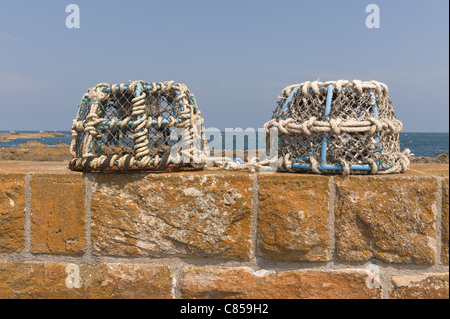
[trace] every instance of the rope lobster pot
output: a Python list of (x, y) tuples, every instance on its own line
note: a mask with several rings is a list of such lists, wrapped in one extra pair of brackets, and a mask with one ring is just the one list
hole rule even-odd
[(307, 82), (286, 87), (281, 93), (281, 98), (272, 118), (265, 126), (266, 132), (273, 128), (278, 129), (279, 141), (279, 171), (311, 171), (315, 173), (334, 172), (341, 172), (345, 175), (352, 173), (365, 173), (378, 174), (401, 173), (407, 171), (410, 164), (408, 156), (410, 150), (400, 151), (399, 134), (404, 126), (396, 118), (391, 101), (388, 96), (388, 87), (384, 84), (376, 81), (364, 82), (356, 80), (352, 82), (342, 80), (326, 82)]
[(203, 119), (197, 106), (195, 98), (184, 84), (179, 84), (172, 81), (161, 83), (149, 83), (142, 81), (132, 81), (128, 84), (112, 85), (105, 83), (101, 83), (90, 89), (83, 97), (78, 110), (77, 118), (73, 121), (71, 151), (73, 158), (68, 166), (73, 170), (98, 171), (157, 170), (202, 169), (206, 163), (206, 141), (204, 137)]

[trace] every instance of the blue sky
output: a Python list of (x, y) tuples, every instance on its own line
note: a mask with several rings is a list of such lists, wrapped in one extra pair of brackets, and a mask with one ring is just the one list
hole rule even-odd
[[(69, 130), (82, 95), (89, 88), (100, 82), (121, 83), (129, 80), (162, 81), (172, 80), (186, 84), (196, 96), (207, 127), (228, 128), (261, 127), (272, 115), (279, 93), (285, 86), (319, 78), (323, 81), (343, 79), (376, 80), (387, 83), (397, 116), (403, 123), (405, 132), (449, 132), (449, 4), (447, 0), (407, 0), (385, 1), (377, 0), (269, 1), (237, 0), (217, 1), (196, 0), (150, 1), (64, 1), (46, 0), (36, 1), (2, 1), (0, 5), (0, 130)], [(81, 15), (81, 29), (68, 29), (65, 25), (66, 16), (65, 7), (71, 3), (78, 4)], [(364, 9), (372, 2), (380, 7), (380, 29), (368, 29), (365, 25), (367, 14)]]

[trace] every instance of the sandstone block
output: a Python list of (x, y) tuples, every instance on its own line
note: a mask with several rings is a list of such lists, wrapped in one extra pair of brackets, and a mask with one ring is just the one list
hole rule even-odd
[(272, 175), (262, 175), (258, 177), (259, 185), (258, 244), (260, 255), (266, 258), (278, 260), (324, 262), (329, 260), (329, 195), (329, 178), (321, 176), (288, 174), (276, 174)]
[(94, 253), (98, 255), (117, 256), (145, 256), (162, 257), (173, 256), (208, 257), (234, 259), (250, 259), (251, 249), (252, 182), (250, 174), (240, 173), (212, 173), (203, 172), (195, 173), (112, 175), (95, 175), (95, 191), (92, 201), (92, 240)]
[(24, 229), (25, 217), (25, 174), (14, 174), (0, 173), (0, 253), (18, 253), (23, 250), (25, 243), (25, 233)]
[(381, 286), (376, 287), (367, 284), (371, 279), (369, 273), (363, 270), (355, 270), (324, 272), (318, 271), (283, 271), (279, 272), (263, 270), (255, 271), (249, 268), (232, 268), (209, 266), (204, 267), (188, 266), (183, 269), (181, 277), (181, 292), (183, 298), (202, 299), (321, 299), (372, 299), (381, 298)]
[(340, 261), (367, 261), (374, 257), (388, 263), (434, 264), (436, 259), (436, 225), (437, 203), (437, 179), (430, 177), (405, 177), (394, 175), (395, 176), (360, 177), (356, 176), (337, 180), (336, 209), (335, 208), (336, 222), (335, 230), (336, 236), (337, 255)]
[(81, 174), (74, 175), (56, 174), (37, 174), (32, 177), (31, 182), (31, 190), (32, 194), (31, 203), (31, 253), (37, 253), (60, 254), (80, 254), (84, 252), (86, 244), (85, 235), (86, 228), (85, 221), (85, 189)]

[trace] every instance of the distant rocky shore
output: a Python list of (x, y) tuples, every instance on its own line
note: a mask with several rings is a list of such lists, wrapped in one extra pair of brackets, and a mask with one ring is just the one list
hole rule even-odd
[(56, 136), (60, 136), (65, 134), (61, 133), (53, 132), (46, 132), (42, 131), (38, 133), (23, 133), (12, 131), (8, 132), (10, 133), (0, 133), (0, 142), (9, 142), (14, 139), (29, 139), (48, 138), (52, 138)]
[(67, 146), (63, 147), (50, 146), (42, 147), (13, 148), (0, 148), (0, 161), (65, 161), (69, 161), (72, 156), (71, 155), (69, 149), (69, 145), (65, 144)]
[[(31, 141), (20, 145), (20, 148), (0, 148), (0, 161), (67, 161), (72, 157), (69, 151), (69, 145), (66, 144), (60, 141), (55, 145), (46, 145), (36, 141)], [(434, 158), (426, 157), (410, 157), (411, 163), (430, 163), (449, 164), (449, 156), (447, 151), (446, 153), (441, 154)], [(244, 160), (248, 160), (249, 155), (253, 157), (257, 154), (250, 154), (246, 151), (235, 151), (232, 157), (238, 157)], [(223, 151), (223, 156), (229, 155), (224, 152)]]
[(410, 159), (411, 163), (432, 163), (445, 164), (449, 164), (449, 156), (448, 152), (446, 152), (439, 155), (435, 158), (420, 156), (422, 157), (411, 157)]
[(46, 147), (67, 148), (69, 145), (62, 142), (63, 141), (59, 141), (55, 144), (57, 145), (50, 145), (44, 144), (38, 141), (32, 140), (26, 143), (22, 144), (19, 144), (18, 147), (23, 148), (44, 148)]

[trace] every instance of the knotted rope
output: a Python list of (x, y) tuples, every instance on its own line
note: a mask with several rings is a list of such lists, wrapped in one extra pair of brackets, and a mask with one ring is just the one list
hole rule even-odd
[[(307, 82), (289, 86), (282, 90), (279, 105), (272, 119), (263, 126), (268, 133), (271, 128), (277, 129), (280, 137), (279, 154), (279, 170), (292, 171), (293, 159), (309, 165), (311, 171), (320, 174), (325, 170), (319, 162), (318, 158), (324, 156), (317, 151), (322, 148), (324, 141), (328, 142), (327, 156), (326, 160), (341, 166), (343, 175), (352, 174), (352, 165), (370, 165), (370, 174), (384, 174), (406, 172), (410, 164), (408, 156), (409, 150), (400, 153), (399, 134), (403, 128), (402, 122), (396, 119), (388, 94), (389, 90), (387, 85), (377, 81), (363, 82), (358, 80), (350, 81), (340, 80), (324, 82)], [(331, 97), (332, 101), (331, 113), (325, 117), (325, 106), (326, 100)], [(333, 91), (329, 96), (328, 87), (333, 85)]]
[[(195, 168), (202, 168), (205, 164), (205, 157), (206, 142), (204, 135), (203, 119), (192, 95), (184, 84), (178, 84), (173, 82), (147, 83), (143, 81), (130, 81), (130, 84), (115, 84), (101, 83), (92, 88), (84, 95), (78, 111), (77, 118), (73, 121), (72, 130), (72, 142), (70, 148), (73, 158), (69, 165), (73, 169), (89, 169), (93, 170), (117, 168), (121, 170), (127, 170), (133, 167), (145, 169), (151, 166), (163, 168), (168, 163), (176, 165), (189, 164)], [(133, 149), (109, 155), (94, 149), (93, 145), (98, 145), (101, 139), (113, 136), (113, 132), (125, 131), (132, 133)], [(189, 146), (183, 148), (176, 154), (171, 152), (168, 144), (161, 145), (157, 140), (153, 141), (150, 133), (150, 129), (158, 131), (159, 140), (163, 137), (167, 140), (170, 129), (175, 127), (183, 128), (189, 132), (183, 135), (181, 142)], [(161, 114), (162, 110), (153, 115), (149, 109), (149, 98), (154, 100), (155, 96), (167, 96), (172, 102), (170, 111), (177, 113), (164, 118)], [(110, 101), (124, 98), (126, 93), (133, 97), (130, 102), (130, 110), (125, 109), (122, 117), (117, 113), (112, 119), (110, 114), (104, 114)], [(200, 131), (195, 125), (201, 126)], [(195, 139), (201, 142), (194, 143)], [(119, 113), (118, 109), (113, 111)], [(120, 145), (125, 149), (125, 145)]]

